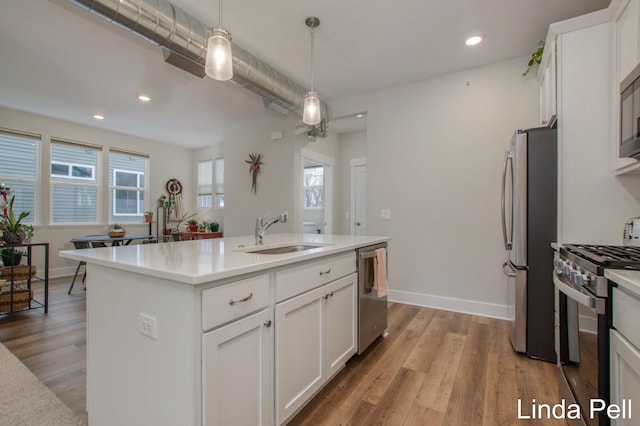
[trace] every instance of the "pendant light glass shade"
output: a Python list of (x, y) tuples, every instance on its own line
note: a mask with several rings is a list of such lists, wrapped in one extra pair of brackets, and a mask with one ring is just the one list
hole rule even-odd
[(318, 27), (320, 23), (319, 19), (315, 17), (308, 17), (305, 22), (306, 26), (310, 29), (311, 51), (311, 90), (305, 95), (303, 114), (303, 122), (308, 125), (318, 125), (321, 121), (321, 116), (320, 101), (317, 94), (314, 90), (314, 29)]
[(233, 76), (233, 72), (231, 46), (229, 33), (221, 28), (215, 28), (210, 30), (207, 47), (207, 53), (205, 65), (205, 71), (208, 76), (216, 80), (223, 81), (230, 80)]
[(316, 92), (311, 91), (306, 94), (304, 103), (303, 118), (303, 122), (308, 125), (316, 125), (321, 122), (320, 103), (319, 99)]

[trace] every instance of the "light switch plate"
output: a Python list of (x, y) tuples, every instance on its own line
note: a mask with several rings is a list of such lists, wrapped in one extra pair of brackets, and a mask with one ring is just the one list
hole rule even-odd
[(383, 220), (387, 221), (391, 220), (391, 210), (389, 209), (382, 209), (380, 215), (381, 220)]

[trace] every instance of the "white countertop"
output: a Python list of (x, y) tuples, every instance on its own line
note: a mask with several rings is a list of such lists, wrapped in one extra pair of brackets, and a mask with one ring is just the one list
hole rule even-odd
[(640, 297), (640, 271), (636, 271), (620, 269), (606, 269), (604, 276), (608, 279), (612, 281), (631, 292)]
[[(342, 252), (390, 240), (390, 237), (311, 234), (273, 234), (265, 234), (263, 246), (255, 246), (254, 236), (248, 236), (161, 243), (60, 251), (61, 257), (77, 260), (122, 270), (194, 285), (308, 260)], [(269, 248), (300, 243), (323, 245), (317, 248), (298, 252), (282, 254), (258, 254), (246, 253), (247, 250)]]

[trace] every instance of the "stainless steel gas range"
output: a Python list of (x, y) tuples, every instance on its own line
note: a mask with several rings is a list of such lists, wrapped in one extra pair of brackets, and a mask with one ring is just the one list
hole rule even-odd
[(640, 269), (640, 247), (574, 244), (561, 245), (554, 259), (554, 274), (553, 279), (556, 290), (556, 306), (555, 313), (557, 358), (565, 380), (561, 385), (561, 394), (568, 404), (576, 403), (580, 405), (582, 416), (576, 423), (591, 426), (605, 426), (610, 424), (609, 418), (597, 411), (591, 412), (593, 401), (601, 400), (609, 404), (609, 330), (611, 323), (610, 284), (604, 276), (605, 269)]

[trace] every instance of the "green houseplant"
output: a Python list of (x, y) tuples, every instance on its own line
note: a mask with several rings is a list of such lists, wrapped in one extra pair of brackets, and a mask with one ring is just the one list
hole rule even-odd
[(188, 219), (186, 223), (188, 228), (190, 232), (197, 232), (198, 230), (198, 224), (196, 219)]
[(6, 248), (2, 250), (1, 249), (0, 253), (4, 266), (16, 266), (20, 264), (22, 256), (26, 254), (24, 252), (10, 248)]
[(545, 45), (545, 40), (540, 40), (542, 41), (539, 41), (537, 50), (532, 53), (530, 59), (528, 63), (528, 67), (522, 75), (526, 76), (529, 72), (536, 64), (540, 64), (542, 59), (543, 54)]
[(12, 196), (7, 204), (6, 213), (0, 218), (0, 228), (3, 232), (3, 240), (8, 244), (21, 244), (27, 233), (27, 225), (22, 224), (21, 221), (25, 218), (29, 216), (30, 212), (24, 211), (17, 216), (13, 210), (14, 200), (16, 195)]

